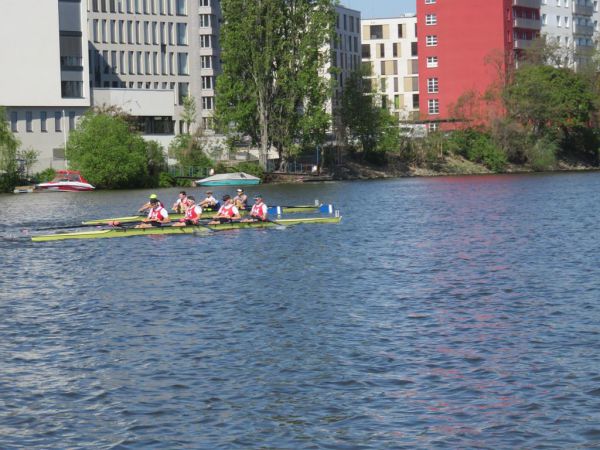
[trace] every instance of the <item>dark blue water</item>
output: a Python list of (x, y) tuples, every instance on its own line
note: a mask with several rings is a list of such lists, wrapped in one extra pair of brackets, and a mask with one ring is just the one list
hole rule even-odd
[[(0, 196), (4, 222), (0, 227), (0, 449), (97, 449), (222, 449), (545, 448), (600, 448), (600, 201), (600, 173), (445, 178), (259, 187), (270, 204), (312, 203), (315, 198), (338, 205), (344, 217), (340, 225), (307, 225), (294, 228), (224, 232), (201, 238), (193, 235), (33, 243), (28, 238), (36, 228), (134, 212), (151, 191), (37, 194)], [(175, 201), (177, 189), (157, 191), (165, 203)]]

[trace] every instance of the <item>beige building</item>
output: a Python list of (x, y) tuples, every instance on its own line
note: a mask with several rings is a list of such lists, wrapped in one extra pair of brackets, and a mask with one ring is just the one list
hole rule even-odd
[(371, 83), (372, 91), (381, 94), (383, 104), (402, 121), (410, 121), (418, 119), (419, 109), (419, 94), (418, 71), (417, 37), (416, 33), (417, 21), (416, 16), (411, 14), (393, 18), (387, 18), (363, 20), (361, 24), (362, 42), (362, 62), (370, 65), (371, 74), (368, 78)]

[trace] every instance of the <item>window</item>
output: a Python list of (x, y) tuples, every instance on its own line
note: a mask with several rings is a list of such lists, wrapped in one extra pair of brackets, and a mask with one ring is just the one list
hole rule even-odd
[(438, 78), (428, 78), (427, 81), (427, 85), (428, 93), (437, 93), (439, 92), (438, 83)]
[(177, 33), (177, 45), (187, 45), (187, 24), (183, 23), (177, 23), (176, 27)]
[(435, 4), (436, 2), (436, 0), (425, 0), (425, 4)]
[(556, 23), (557, 27), (561, 27), (561, 16), (556, 16)]
[(439, 114), (439, 100), (437, 99), (429, 99), (428, 102), (428, 113), (431, 114)]
[(369, 32), (370, 39), (383, 39), (383, 26), (381, 25), (373, 25), (369, 27), (370, 29), (370, 34)]
[(14, 111), (12, 111), (11, 114), (11, 131), (14, 133), (18, 132), (18, 112)]
[(69, 129), (70, 131), (75, 129), (75, 113), (74, 111), (70, 111), (69, 114)]
[(437, 18), (436, 14), (426, 14), (425, 17), (425, 21), (426, 25), (435, 25), (437, 22)]
[(188, 54), (186, 53), (178, 53), (178, 75), (187, 75), (189, 74), (188, 65)]
[(414, 42), (411, 42), (411, 56), (415, 57), (416, 56), (418, 55), (418, 44), (416, 41), (412, 41)]
[(41, 132), (47, 132), (47, 115), (46, 111), (41, 111), (40, 114), (40, 128)]
[(413, 109), (419, 109), (419, 94), (413, 94), (412, 97), (412, 105)]
[(542, 14), (542, 23), (543, 25), (547, 25), (547, 16), (546, 14)]
[(210, 0), (199, 0), (199, 6), (201, 7), (206, 6), (204, 7), (210, 6)]
[(200, 27), (210, 27), (211, 25), (211, 15), (209, 14), (200, 14)]
[(427, 58), (427, 68), (434, 68), (438, 67), (438, 57), (436, 56), (430, 56), (428, 57)]
[(398, 38), (402, 38), (404, 34), (403, 29), (403, 24), (398, 24), (397, 28), (398, 30)]
[(565, 27), (569, 27), (569, 17), (565, 16), (564, 19), (564, 25)]
[(370, 59), (371, 55), (370, 46), (369, 44), (363, 44), (361, 45), (362, 53), (362, 58), (369, 59)]
[(430, 47), (433, 46), (437, 46), (437, 35), (427, 35), (426, 38), (426, 46)]
[(437, 123), (432, 123), (428, 124), (428, 131), (431, 132), (437, 132), (439, 128), (439, 124)]
[(176, 15), (183, 16), (183, 15), (187, 15), (186, 10), (186, 0), (176, 0)]
[(399, 57), (401, 54), (401, 48), (399, 43), (393, 43), (393, 57)]
[(61, 132), (62, 130), (61, 125), (62, 117), (62, 113), (59, 111), (55, 111), (54, 115), (55, 127), (55, 132)]
[(209, 69), (212, 68), (212, 57), (210, 56), (201, 56), (201, 68), (205, 69)]
[(203, 48), (210, 48), (211, 46), (211, 35), (200, 35), (200, 47)]
[(202, 89), (213, 89), (213, 77), (211, 76), (202, 76)]
[(212, 110), (213, 108), (213, 97), (202, 97), (202, 108), (205, 110)]

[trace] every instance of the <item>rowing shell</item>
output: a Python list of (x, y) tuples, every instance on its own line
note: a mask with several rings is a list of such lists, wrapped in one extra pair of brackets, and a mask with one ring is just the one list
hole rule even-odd
[[(333, 205), (327, 204), (329, 205), (311, 206), (280, 206), (270, 207), (268, 211), (270, 215), (280, 215), (284, 213), (299, 213), (304, 212), (308, 213), (313, 212), (333, 213)], [(136, 215), (134, 216), (129, 216), (91, 220), (82, 222), (82, 225), (90, 226), (97, 225), (106, 225), (110, 222), (131, 223), (136, 222), (140, 222), (148, 215)], [(201, 216), (202, 219), (208, 219), (213, 218), (217, 211), (204, 211)], [(184, 214), (174, 213), (169, 215), (170, 219), (175, 220), (184, 217)], [(240, 215), (242, 216), (246, 215), (249, 211), (240, 210)]]
[(91, 239), (125, 237), (144, 235), (190, 234), (207, 234), (213, 231), (221, 231), (246, 228), (268, 228), (282, 226), (289, 226), (302, 224), (325, 223), (338, 223), (341, 221), (341, 217), (322, 217), (287, 219), (283, 219), (275, 221), (261, 222), (235, 222), (212, 225), (186, 226), (168, 226), (145, 228), (114, 228), (103, 230), (86, 231), (82, 232), (62, 233), (33, 236), (31, 241), (38, 242), (74, 239)]

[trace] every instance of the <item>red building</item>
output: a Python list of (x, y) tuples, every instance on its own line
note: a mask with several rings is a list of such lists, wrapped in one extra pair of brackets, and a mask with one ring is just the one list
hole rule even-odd
[[(482, 96), (490, 87), (501, 84), (505, 78), (507, 68), (513, 64), (515, 53), (524, 48), (538, 35), (541, 28), (540, 13), (541, 0), (417, 0), (418, 47), (419, 59), (419, 102), (421, 119), (429, 123), (430, 129), (454, 127), (448, 123), (461, 119), (472, 120), (486, 120), (480, 115), (490, 111), (480, 111), (492, 107), (483, 105)], [(457, 106), (463, 113), (468, 110), (473, 114), (457, 114)]]

